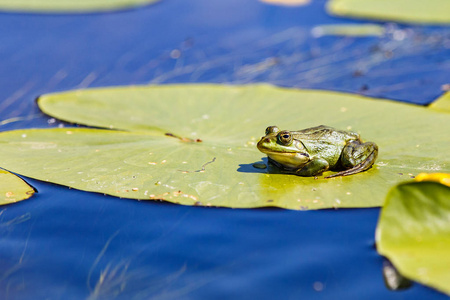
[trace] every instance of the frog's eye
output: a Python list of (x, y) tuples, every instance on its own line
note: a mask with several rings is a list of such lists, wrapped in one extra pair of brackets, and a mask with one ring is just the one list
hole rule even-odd
[(279, 132), (277, 137), (280, 144), (285, 145), (290, 145), (292, 142), (292, 135), (287, 131), (281, 131), (283, 132)]
[(265, 134), (267, 135), (273, 133), (278, 133), (280, 131), (278, 127), (276, 126), (270, 126), (266, 128)]

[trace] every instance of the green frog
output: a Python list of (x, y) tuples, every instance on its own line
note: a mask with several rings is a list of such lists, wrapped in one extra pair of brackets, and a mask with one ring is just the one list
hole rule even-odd
[(328, 126), (321, 125), (316, 127), (309, 128), (297, 131), (280, 130), (277, 126), (271, 126), (267, 127), (265, 134), (258, 143), (257, 146), (260, 151), (267, 154), (269, 161), (278, 167), (300, 176), (317, 176), (328, 170), (340, 171), (324, 178), (350, 175), (362, 172), (372, 167), (377, 157), (378, 151), (378, 146), (372, 142), (363, 142), (357, 133), (348, 131), (338, 130)]

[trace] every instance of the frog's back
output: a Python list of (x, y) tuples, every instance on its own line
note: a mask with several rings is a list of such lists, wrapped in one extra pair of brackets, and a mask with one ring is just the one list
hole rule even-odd
[(340, 156), (343, 149), (348, 142), (352, 140), (360, 140), (359, 134), (353, 132), (338, 130), (328, 126), (320, 125), (320, 126), (304, 129), (294, 133), (294, 138), (300, 140), (309, 153), (317, 157), (321, 157), (328, 161), (331, 170), (338, 165)]
[(307, 142), (309, 141), (314, 142), (322, 142), (327, 143), (344, 142), (352, 140), (359, 140), (360, 138), (359, 134), (355, 133), (355, 132), (339, 130), (329, 126), (321, 125), (319, 126), (313, 127), (301, 130), (295, 132), (295, 138)]

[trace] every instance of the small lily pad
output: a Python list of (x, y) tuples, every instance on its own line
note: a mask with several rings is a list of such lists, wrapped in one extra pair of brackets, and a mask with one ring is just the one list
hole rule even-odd
[(377, 249), (380, 254), (387, 257), (395, 266), (403, 276), (433, 287), (450, 295), (450, 257), (447, 252), (450, 247), (450, 187), (434, 182), (413, 182), (399, 185), (391, 190), (387, 197), (385, 205), (382, 210), (376, 232)]
[[(0, 156), (4, 158), (2, 166), (23, 175), (83, 190), (109, 194), (120, 197), (146, 200), (159, 199), (189, 205), (224, 206), (244, 208), (268, 206), (275, 206), (292, 209), (316, 209), (334, 207), (370, 207), (382, 205), (388, 189), (403, 180), (421, 172), (432, 170), (449, 170), (449, 156), (442, 149), (448, 147), (448, 128), (450, 115), (415, 106), (348, 94), (320, 91), (286, 89), (265, 85), (233, 86), (209, 85), (163, 85), (92, 89), (45, 95), (37, 103), (45, 113), (65, 121), (115, 130), (80, 128), (67, 128), (11, 131), (0, 133)], [(268, 125), (277, 125), (282, 129), (297, 130), (322, 124), (338, 128), (358, 131), (363, 139), (376, 142), (380, 149), (378, 161), (372, 169), (356, 175), (329, 179), (298, 176), (284, 173), (267, 163), (267, 157), (257, 150), (256, 144)], [(266, 169), (255, 167), (255, 163), (268, 165)]]
[(125, 9), (148, 4), (158, 1), (159, 0), (75, 0), (31, 0), (0, 0), (0, 10), (20, 11), (29, 12), (70, 12), (74, 13), (81, 12), (89, 12), (108, 11), (121, 9)]
[(441, 24), (450, 24), (450, 2), (447, 0), (430, 0), (426, 1), (420, 0), (330, 0), (327, 4), (327, 10), (332, 14), (340, 16), (371, 19), (376, 20), (412, 23)]
[(373, 36), (378, 37), (383, 35), (385, 30), (384, 27), (376, 24), (361, 24), (363, 25), (355, 24), (340, 24), (338, 25), (322, 25), (314, 27), (311, 32), (314, 37), (318, 37), (331, 35), (340, 36), (345, 36), (362, 37)]
[(30, 198), (34, 193), (34, 189), (22, 180), (22, 179), (11, 173), (0, 169), (0, 205), (3, 205), (13, 203)]

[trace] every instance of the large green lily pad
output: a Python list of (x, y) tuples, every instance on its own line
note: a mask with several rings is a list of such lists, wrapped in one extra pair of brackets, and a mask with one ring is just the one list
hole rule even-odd
[(372, 19), (377, 20), (401, 22), (412, 23), (441, 24), (450, 24), (450, 1), (446, 0), (429, 0), (425, 1), (421, 0), (330, 0), (327, 4), (327, 9), (329, 13), (340, 16)]
[(402, 184), (391, 190), (387, 197), (386, 203), (382, 210), (377, 228), (376, 240), (378, 252), (390, 259), (402, 275), (438, 289), (450, 295), (450, 257), (447, 252), (450, 247), (450, 187), (434, 182), (417, 182), (413, 183)]
[(35, 12), (85, 12), (106, 11), (129, 8), (152, 3), (159, 0), (0, 0), (0, 10), (24, 11)]
[(30, 198), (34, 193), (34, 189), (17, 176), (6, 171), (0, 169), (0, 205), (3, 205), (13, 203)]
[[(11, 131), (0, 134), (0, 157), (5, 157), (0, 166), (27, 176), (60, 184), (83, 190), (99, 192), (121, 197), (139, 199), (161, 199), (182, 204), (239, 207), (243, 208), (273, 206), (294, 209), (316, 209), (334, 207), (370, 207), (382, 205), (388, 189), (395, 184), (420, 172), (435, 170), (448, 170), (450, 165), (446, 150), (449, 146), (448, 131), (450, 115), (415, 106), (342, 93), (277, 88), (268, 85), (231, 86), (211, 85), (163, 85), (93, 89), (46, 95), (39, 99), (39, 105), (45, 113), (66, 121), (117, 130), (78, 128), (67, 128)], [(380, 148), (379, 159), (374, 167), (366, 172), (351, 176), (326, 179), (322, 177), (315, 179), (280, 173), (274, 166), (267, 169), (254, 168), (253, 163), (267, 162), (265, 156), (257, 150), (256, 143), (268, 125), (276, 125), (283, 129), (296, 130), (321, 124), (358, 131), (364, 139), (376, 142)], [(168, 136), (165, 132), (179, 137)]]

